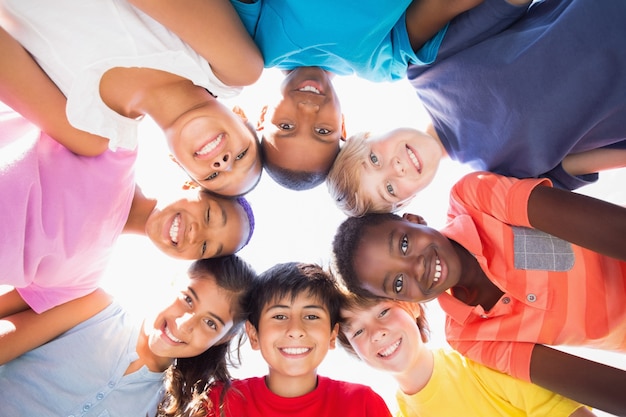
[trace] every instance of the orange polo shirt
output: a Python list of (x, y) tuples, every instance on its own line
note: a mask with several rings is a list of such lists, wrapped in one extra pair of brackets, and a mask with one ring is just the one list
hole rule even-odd
[(626, 351), (626, 263), (583, 248), (531, 228), (527, 217), (527, 203), (531, 190), (539, 184), (552, 185), (547, 179), (516, 179), (483, 172), (476, 172), (466, 176), (453, 187), (448, 215), (448, 223), (441, 233), (467, 248), (474, 255), (489, 279), (505, 293), (490, 311), (464, 304), (447, 292), (437, 298), (446, 315), (446, 337), (451, 346), (469, 358), (521, 379), (530, 381), (530, 359), (534, 344), (585, 346), (609, 350)]

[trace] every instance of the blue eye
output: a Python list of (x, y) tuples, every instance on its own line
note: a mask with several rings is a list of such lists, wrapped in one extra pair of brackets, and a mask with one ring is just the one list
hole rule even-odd
[(370, 157), (369, 155), (370, 160), (373, 164), (378, 166), (379, 164), (379, 160), (377, 156), (373, 153), (370, 153)]
[(395, 192), (393, 186), (389, 183), (386, 184), (386, 189), (388, 193), (395, 196)]

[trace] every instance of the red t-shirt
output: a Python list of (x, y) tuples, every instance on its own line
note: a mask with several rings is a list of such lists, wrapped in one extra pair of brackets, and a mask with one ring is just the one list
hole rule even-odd
[[(333, 380), (326, 377), (318, 376), (318, 385), (314, 390), (300, 397), (287, 398), (276, 395), (267, 388), (264, 377), (255, 377), (234, 381), (227, 394), (223, 405), (226, 417), (294, 417), (318, 417), (323, 416), (352, 417), (392, 417), (383, 399), (369, 387), (359, 384)], [(219, 417), (219, 400), (223, 385), (219, 384), (212, 388), (209, 395), (212, 405), (207, 405), (208, 417)]]

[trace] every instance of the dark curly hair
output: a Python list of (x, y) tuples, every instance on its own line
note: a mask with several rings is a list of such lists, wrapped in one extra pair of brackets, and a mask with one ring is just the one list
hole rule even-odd
[(376, 297), (369, 291), (363, 289), (354, 269), (354, 257), (362, 242), (363, 235), (368, 227), (375, 226), (387, 221), (402, 221), (402, 217), (393, 213), (370, 213), (360, 217), (350, 217), (343, 221), (337, 229), (332, 243), (333, 267), (334, 270), (345, 286), (351, 292), (367, 298)]
[[(239, 346), (243, 339), (235, 337), (242, 334), (246, 316), (246, 310), (244, 302), (246, 292), (257, 275), (250, 265), (235, 255), (199, 260), (192, 263), (188, 270), (189, 278), (206, 279), (214, 279), (217, 285), (230, 293), (230, 298), (233, 314), (233, 325), (225, 337), (225, 342), (214, 345), (198, 356), (189, 358), (177, 358), (166, 372), (165, 383), (165, 395), (159, 406), (158, 417), (174, 417), (185, 416), (193, 417), (205, 415), (205, 408), (204, 403), (208, 401), (207, 389), (211, 383), (215, 381), (230, 382), (231, 378), (228, 366), (236, 366), (240, 365)], [(236, 339), (237, 346), (231, 349), (231, 342)]]

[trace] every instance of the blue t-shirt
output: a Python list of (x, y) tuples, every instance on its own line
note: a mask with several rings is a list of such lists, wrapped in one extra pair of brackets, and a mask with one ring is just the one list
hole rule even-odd
[(355, 75), (373, 81), (390, 81), (405, 78), (408, 64), (426, 64), (432, 62), (445, 33), (445, 27), (416, 53), (412, 50), (406, 29), (405, 12), (411, 0), (382, 1), (378, 0), (341, 1), (331, 0), (313, 1), (291, 0), (259, 0), (251, 4), (244, 4), (237, 0), (231, 0), (247, 29), (259, 47), (265, 59), (265, 66), (287, 69), (303, 66), (317, 66), (339, 75)]
[(48, 343), (27, 353), (0, 367), (0, 415), (5, 416), (66, 416), (121, 417), (155, 415), (157, 405), (163, 393), (162, 386), (163, 374), (149, 371), (145, 366), (133, 373), (124, 375), (130, 363), (137, 359), (136, 346), (141, 325), (128, 315), (116, 302), (101, 312)]
[(626, 1), (620, 0), (550, 0), (533, 4), (530, 8), (512, 6), (504, 0), (486, 0), (483, 4), (459, 16), (450, 23), (435, 62), (427, 66), (409, 66), (408, 77), (432, 119), (437, 132), (451, 158), (470, 165), (474, 168), (522, 178), (543, 176), (551, 178), (557, 186), (573, 190), (598, 178), (596, 174), (573, 178), (562, 169), (561, 162), (566, 155), (603, 147), (626, 148)]

